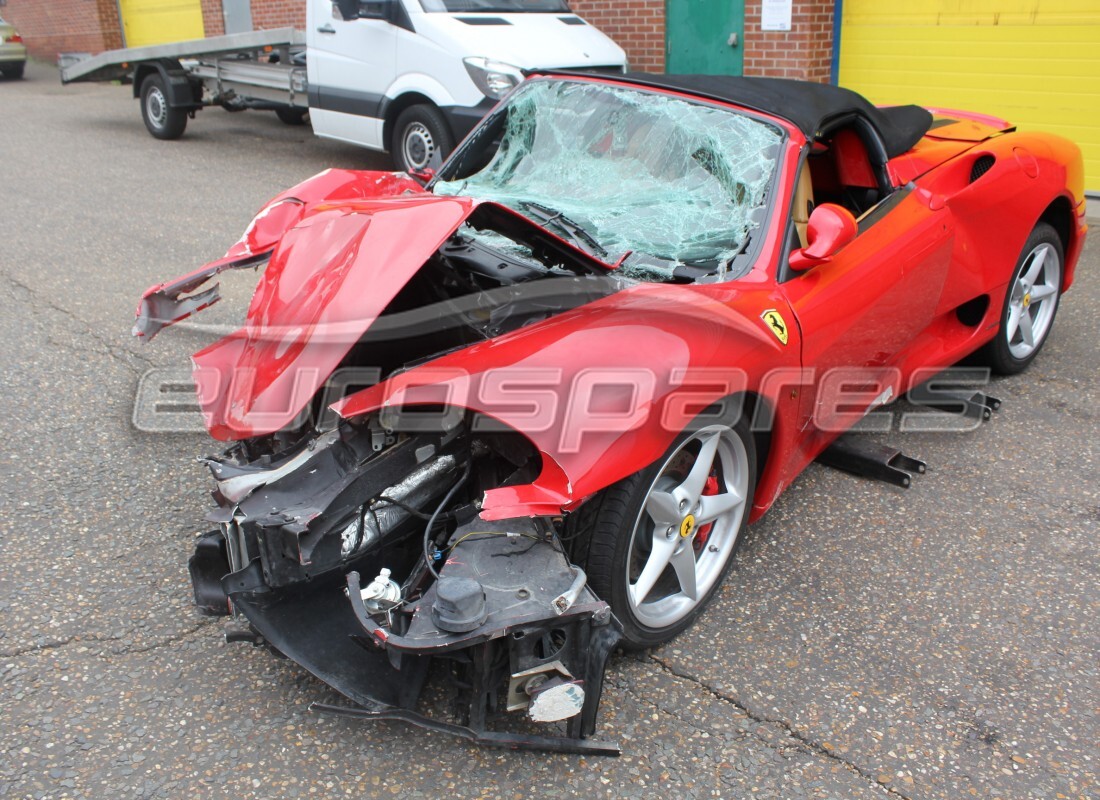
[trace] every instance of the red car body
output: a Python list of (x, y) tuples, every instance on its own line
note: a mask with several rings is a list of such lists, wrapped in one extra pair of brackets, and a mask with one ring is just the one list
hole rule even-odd
[[(1028, 244), (1038, 227), (1055, 231), (1063, 258), (1058, 293), (1069, 288), (1086, 233), (1082, 162), (1076, 145), (1052, 135), (1017, 132), (1006, 121), (960, 112), (908, 111), (910, 137), (888, 134), (890, 120), (835, 89), (746, 81), (749, 103), (725, 99), (703, 79), (545, 77), (529, 80), (620, 88), (738, 110), (774, 128), (780, 142), (750, 265), (729, 280), (629, 281), (536, 321), (421, 358), (327, 404), (340, 418), (358, 426), (388, 409), (455, 408), (497, 421), (526, 439), (539, 455), (538, 471), (522, 481), (486, 487), (477, 504), (482, 522), (534, 518), (558, 520), (667, 453), (698, 411), (732, 395), (755, 420), (755, 489), (748, 519), (760, 517), (809, 463), (867, 412), (901, 395), (1001, 336)], [(194, 355), (195, 379), (206, 425), (213, 437), (228, 441), (262, 440), (296, 427), (340, 367), (430, 258), (461, 230), (490, 228), (568, 262), (582, 275), (616, 277), (631, 254), (609, 258), (550, 228), (549, 222), (482, 197), (439, 195), (409, 176), (331, 169), (273, 198), (223, 259), (144, 293), (134, 333), (147, 337), (215, 302), (218, 288), (196, 291), (221, 271), (268, 262), (241, 328)], [(777, 113), (766, 108), (772, 92), (783, 101), (839, 103), (836, 114)], [(360, 703), (364, 696), (306, 653), (294, 657)], [(237, 601), (267, 637), (276, 626), (251, 600)], [(359, 617), (379, 647), (400, 638)], [(462, 159), (492, 116), (448, 162)], [(807, 191), (828, 199), (810, 213)], [(687, 537), (695, 524), (689, 514), (680, 530)], [(309, 572), (305, 547), (294, 555)], [(242, 512), (227, 510), (221, 520), (240, 519)]]
[[(1053, 135), (1013, 132), (1007, 122), (950, 111), (960, 119), (929, 131), (913, 149), (887, 162), (893, 185), (914, 187), (883, 223), (872, 227), (820, 268), (787, 282), (778, 281), (787, 215), (772, 214), (764, 246), (750, 272), (730, 283), (668, 287), (641, 284), (556, 318), (537, 331), (525, 329), (424, 365), (459, 370), (462, 379), (418, 381), (417, 369), (340, 401), (334, 409), (347, 418), (375, 411), (388, 401), (436, 403), (441, 391), (504, 369), (528, 370), (573, 365), (622, 366), (643, 336), (645, 351), (661, 359), (646, 363), (667, 375), (704, 370), (739, 370), (749, 378), (743, 390), (775, 414), (770, 445), (760, 473), (752, 519), (757, 518), (841, 430), (813, 424), (820, 384), (765, 379), (779, 368), (811, 367), (818, 379), (833, 367), (897, 367), (897, 383), (869, 394), (867, 402), (887, 389), (895, 397), (977, 349), (993, 338), (1013, 266), (1033, 225), (1048, 218), (1066, 235), (1062, 290), (1069, 288), (1086, 233), (1082, 164), (1076, 145)], [(273, 199), (227, 256), (178, 281), (147, 290), (146, 299), (183, 286), (189, 291), (219, 270), (280, 246), (258, 286), (242, 329), (194, 355), (196, 382), (209, 430), (216, 439), (241, 439), (278, 431), (300, 412), (357, 337), (436, 248), (461, 225), (477, 203), (464, 198), (437, 198), (415, 181), (390, 174), (329, 170)], [(591, 437), (581, 453), (558, 453), (564, 418), (549, 428), (528, 433), (545, 458), (543, 473), (531, 485), (493, 491), (485, 498), (484, 519), (560, 513), (663, 453), (676, 432), (672, 426), (644, 426)], [(790, 208), (806, 138), (793, 124), (773, 116), (770, 121), (788, 131), (776, 208)], [(523, 413), (511, 416), (492, 400), (478, 403), (478, 392), (464, 390), (465, 405), (524, 431)], [(786, 345), (771, 336), (759, 314), (776, 307), (793, 323)], [(986, 314), (975, 324), (960, 323), (955, 310), (982, 295), (988, 298)], [(675, 399), (679, 387), (665, 384), (657, 388), (644, 417), (651, 419)], [(668, 301), (703, 310), (691, 325), (662, 312)], [(567, 409), (573, 376), (566, 372), (558, 385), (544, 389), (558, 395), (556, 408)], [(703, 405), (727, 393), (722, 387), (685, 386)], [(975, 160), (992, 155), (995, 165), (978, 182), (968, 181)], [(727, 327), (730, 340), (717, 347), (713, 329)]]

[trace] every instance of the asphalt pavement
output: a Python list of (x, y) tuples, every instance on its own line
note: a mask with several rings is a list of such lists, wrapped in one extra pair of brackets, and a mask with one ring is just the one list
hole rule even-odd
[[(992, 421), (967, 434), (894, 434), (892, 440), (930, 466), (908, 491), (812, 466), (749, 533), (734, 571), (711, 608), (690, 632), (655, 652), (612, 659), (598, 735), (623, 745), (621, 759), (492, 751), (394, 723), (365, 724), (308, 712), (311, 700), (335, 700), (332, 692), (291, 663), (249, 646), (222, 642), (222, 622), (201, 617), (192, 606), (186, 563), (205, 511), (206, 478), (194, 458), (218, 449), (202, 435), (141, 433), (132, 423), (137, 382), (152, 367), (182, 367), (206, 339), (175, 328), (145, 347), (129, 336), (136, 301), (147, 286), (188, 271), (224, 252), (267, 198), (326, 167), (387, 169), (387, 157), (313, 137), (307, 127), (286, 127), (270, 113), (203, 110), (180, 142), (160, 142), (147, 135), (128, 86), (60, 86), (54, 68), (32, 63), (24, 81), (0, 81), (0, 368), (5, 425), (0, 460), (0, 796), (16, 798), (534, 797), (919, 798), (1100, 798), (1100, 648), (1097, 532), (1100, 522), (1097, 317), (1100, 312), (1100, 245), (1089, 244), (1045, 350), (1025, 375), (994, 383), (1004, 406)], [(211, 321), (238, 319), (255, 277), (226, 276), (226, 301), (209, 312)]]

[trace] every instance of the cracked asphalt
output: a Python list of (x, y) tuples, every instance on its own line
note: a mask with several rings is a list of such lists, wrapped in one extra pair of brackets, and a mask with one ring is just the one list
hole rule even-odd
[[(26, 80), (0, 82), (0, 363), (6, 435), (0, 449), (0, 698), (0, 796), (18, 798), (525, 797), (930, 798), (1097, 798), (1100, 721), (1097, 530), (1100, 525), (1097, 316), (1100, 305), (1100, 247), (1090, 243), (1046, 349), (1026, 375), (994, 384), (1005, 405), (993, 420), (972, 433), (887, 435), (930, 466), (908, 492), (812, 466), (752, 530), (717, 601), (690, 632), (653, 653), (615, 657), (609, 671), (599, 735), (624, 745), (621, 759), (491, 751), (393, 723), (367, 724), (312, 714), (309, 702), (336, 698), (296, 666), (245, 645), (223, 644), (220, 624), (192, 609), (185, 563), (203, 522), (205, 479), (193, 458), (215, 449), (201, 434), (142, 434), (131, 423), (138, 380), (151, 367), (180, 367), (206, 340), (194, 331), (174, 329), (144, 348), (128, 335), (136, 301), (146, 286), (183, 273), (224, 252), (267, 197), (327, 167), (386, 168), (385, 158), (281, 125), (272, 114), (202, 111), (180, 143), (148, 137), (127, 86), (60, 86), (54, 68), (32, 63)], [(207, 320), (229, 324), (240, 315), (254, 278), (227, 275), (224, 301)]]

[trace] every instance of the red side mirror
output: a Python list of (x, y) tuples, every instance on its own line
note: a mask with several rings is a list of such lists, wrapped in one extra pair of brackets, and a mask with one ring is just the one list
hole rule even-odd
[(791, 253), (789, 261), (790, 267), (797, 271), (805, 270), (827, 261), (856, 237), (858, 230), (856, 219), (850, 211), (838, 205), (826, 203), (813, 209), (808, 221), (807, 230), (808, 245)]

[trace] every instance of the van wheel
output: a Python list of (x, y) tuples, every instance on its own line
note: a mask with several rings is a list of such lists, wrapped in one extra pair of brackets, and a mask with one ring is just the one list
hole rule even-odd
[(304, 124), (308, 111), (302, 109), (286, 107), (275, 109), (276, 115), (280, 121), (287, 125), (294, 126), (300, 126)]
[(159, 139), (166, 140), (178, 139), (184, 132), (187, 122), (187, 109), (174, 108), (169, 105), (164, 80), (159, 74), (152, 74), (145, 78), (141, 88), (141, 109), (143, 121), (150, 134)]
[(438, 170), (455, 145), (444, 115), (433, 105), (422, 104), (409, 107), (400, 113), (394, 125), (390, 149), (396, 169), (407, 172), (428, 169)]

